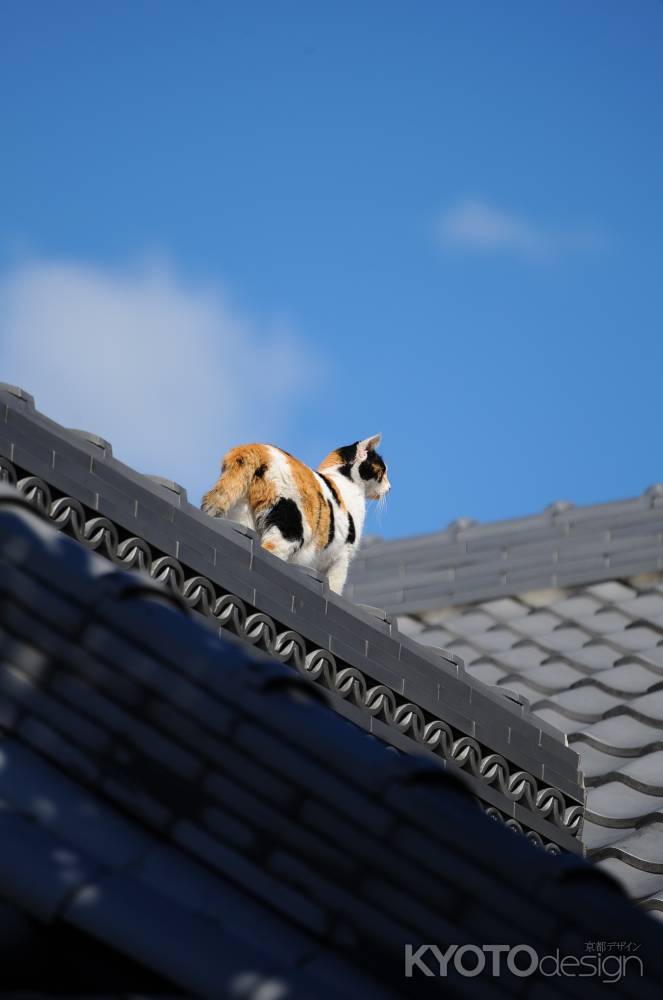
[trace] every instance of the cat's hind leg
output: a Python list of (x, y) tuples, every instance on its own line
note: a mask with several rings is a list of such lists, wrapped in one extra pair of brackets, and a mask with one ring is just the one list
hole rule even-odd
[(301, 512), (295, 500), (281, 497), (277, 501), (265, 516), (260, 518), (261, 546), (283, 560), (289, 561), (301, 549), (304, 542), (304, 527)]
[(272, 528), (262, 535), (261, 542), (261, 547), (277, 556), (285, 561), (290, 561), (300, 547), (298, 542), (285, 539), (277, 528)]
[(349, 565), (349, 553), (345, 549), (331, 566), (327, 573), (328, 582), (330, 590), (341, 595), (346, 581)]

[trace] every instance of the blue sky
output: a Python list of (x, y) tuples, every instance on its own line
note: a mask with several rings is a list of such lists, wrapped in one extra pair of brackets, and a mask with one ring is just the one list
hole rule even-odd
[(29, 2), (4, 5), (0, 35), (0, 102), (3, 138), (0, 165), (0, 370), (2, 379), (24, 385), (51, 417), (110, 437), (118, 458), (185, 483), (194, 502), (213, 480), (222, 450), (241, 440), (269, 439), (314, 464), (332, 447), (381, 431), (393, 487), (387, 510), (366, 527), (387, 537), (437, 530), (459, 515), (486, 520), (535, 512), (559, 497), (586, 504), (634, 494), (662, 478), (663, 261), (663, 4), (656, 0), (606, 0), (307, 3)]

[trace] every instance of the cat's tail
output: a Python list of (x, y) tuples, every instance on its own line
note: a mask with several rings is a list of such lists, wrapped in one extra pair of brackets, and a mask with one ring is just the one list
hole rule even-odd
[(267, 454), (263, 445), (242, 445), (229, 450), (224, 457), (220, 476), (215, 485), (202, 497), (201, 509), (213, 516), (225, 516), (230, 509), (247, 496), (250, 485), (255, 474), (263, 474), (267, 466)]

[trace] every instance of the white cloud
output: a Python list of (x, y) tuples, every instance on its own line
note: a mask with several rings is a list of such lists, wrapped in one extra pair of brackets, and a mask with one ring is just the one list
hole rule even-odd
[(488, 253), (509, 252), (529, 257), (547, 257), (568, 251), (590, 250), (600, 248), (604, 243), (604, 237), (593, 230), (579, 228), (563, 229), (537, 225), (513, 213), (505, 211), (476, 198), (468, 198), (457, 203), (439, 217), (436, 228), (439, 241), (444, 248)]
[(241, 441), (277, 440), (295, 416), (299, 399), (306, 396), (316, 365), (308, 350), (283, 326), (258, 324), (241, 314), (218, 289), (192, 286), (162, 262), (114, 271), (79, 263), (35, 260), (15, 267), (0, 277), (0, 380), (22, 386), (35, 396), (37, 408), (62, 424), (92, 431), (110, 440), (116, 457), (141, 471), (173, 478), (186, 486), (194, 503), (217, 475), (220, 457), (226, 448)]

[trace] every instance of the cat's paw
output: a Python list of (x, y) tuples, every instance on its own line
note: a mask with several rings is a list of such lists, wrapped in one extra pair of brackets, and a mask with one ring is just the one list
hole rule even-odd
[(213, 517), (218, 517), (223, 515), (222, 509), (215, 503), (213, 499), (206, 495), (201, 502), (201, 510), (205, 513)]

